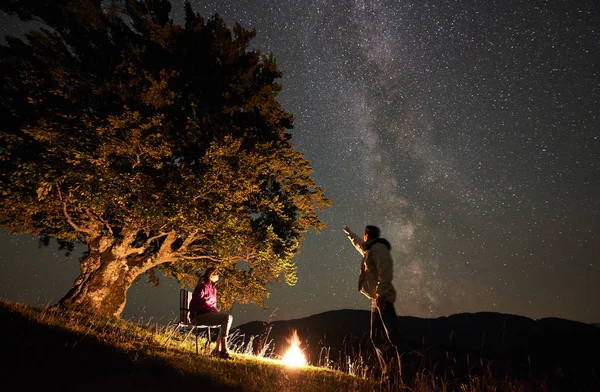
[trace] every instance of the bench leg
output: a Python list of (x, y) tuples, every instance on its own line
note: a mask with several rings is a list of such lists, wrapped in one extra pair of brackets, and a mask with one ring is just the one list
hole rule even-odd
[(164, 347), (167, 347), (168, 344), (176, 332), (179, 330), (180, 326), (179, 324), (175, 326), (170, 334), (164, 344)]
[(205, 345), (205, 352), (208, 349), (210, 349), (211, 337), (211, 329), (209, 326), (207, 329), (207, 337)]
[(186, 334), (179, 347), (183, 346), (183, 345), (186, 341), (189, 336), (195, 331), (197, 327), (192, 327), (192, 329), (190, 329), (190, 331)]

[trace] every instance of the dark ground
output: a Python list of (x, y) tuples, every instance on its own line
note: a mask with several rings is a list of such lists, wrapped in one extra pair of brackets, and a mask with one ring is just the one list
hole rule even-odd
[(215, 380), (182, 371), (174, 367), (167, 361), (144, 350), (136, 351), (125, 351), (104, 343), (89, 334), (81, 334), (39, 323), (26, 317), (0, 301), (0, 335), (3, 339), (1, 372), (5, 384), (14, 385), (15, 390), (34, 391), (146, 391), (196, 391), (200, 385), (204, 391), (234, 391)]
[[(456, 386), (468, 382), (470, 376), (486, 375), (496, 380), (514, 380), (520, 391), (600, 391), (600, 328), (593, 325), (553, 318), (534, 320), (519, 316), (486, 312), (430, 319), (399, 317), (400, 326), (407, 344), (412, 348), (402, 353), (404, 375), (409, 379), (417, 371), (432, 372)], [(217, 380), (183, 371), (156, 353), (161, 350), (146, 347), (125, 351), (101, 341), (91, 334), (78, 333), (40, 323), (0, 301), (0, 329), (2, 338), (3, 378), (23, 390), (98, 391), (168, 391), (179, 390), (234, 391)], [(354, 359), (372, 360), (368, 338), (369, 312), (357, 310), (341, 310), (322, 313), (298, 320), (278, 321), (268, 324), (255, 322), (243, 325), (233, 330), (238, 339), (263, 336), (275, 346), (275, 354), (281, 354), (293, 329), (298, 331), (305, 353), (312, 365), (321, 365), (327, 355), (330, 362), (338, 361), (347, 355)], [(260, 344), (260, 339), (254, 338), (255, 347)]]

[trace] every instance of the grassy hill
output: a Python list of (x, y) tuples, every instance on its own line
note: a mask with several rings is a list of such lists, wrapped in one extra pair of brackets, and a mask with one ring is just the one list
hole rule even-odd
[[(440, 373), (441, 361), (433, 362), (403, 356), (402, 368), (418, 365), (409, 372), (403, 371), (402, 377), (393, 374), (390, 383), (376, 377), (372, 365), (365, 358), (348, 356), (346, 363), (338, 361), (321, 367), (311, 366), (291, 368), (274, 359), (250, 354), (256, 351), (251, 339), (234, 337), (231, 341), (234, 361), (210, 358), (202, 337), (199, 342), (200, 353), (196, 354), (195, 338), (176, 333), (170, 340), (170, 329), (164, 326), (142, 325), (126, 321), (49, 308), (36, 308), (0, 300), (0, 326), (2, 333), (3, 372), (6, 384), (17, 385), (19, 389), (32, 390), (40, 388), (53, 391), (178, 391), (182, 390), (275, 392), (292, 391), (322, 392), (353, 391), (408, 391), (415, 392), (460, 391), (464, 392), (487, 391), (596, 391), (598, 376), (583, 369), (590, 368), (595, 373), (597, 368), (581, 364), (598, 362), (591, 359), (570, 356), (569, 362), (580, 364), (575, 367), (581, 370), (574, 382), (567, 378), (569, 389), (562, 389), (563, 383), (553, 383), (549, 377), (514, 378), (494, 370), (498, 361), (485, 361), (468, 356), (472, 361), (465, 374), (459, 375), (459, 364), (445, 352), (448, 362)], [(559, 324), (553, 323), (553, 329), (563, 324), (570, 329), (571, 325), (561, 320)], [(597, 342), (585, 349), (596, 352)], [(285, 323), (281, 323), (282, 332), (290, 328)], [(457, 315), (458, 320), (465, 319), (466, 315)], [(565, 379), (560, 374), (553, 379)], [(328, 314), (312, 316), (324, 318)], [(348, 317), (352, 316), (356, 312), (348, 312)], [(558, 346), (549, 349), (554, 352)], [(324, 323), (311, 323), (318, 326)], [(473, 329), (473, 320), (469, 324)]]
[(164, 328), (138, 324), (114, 319), (105, 319), (74, 312), (33, 308), (0, 300), (0, 323), (3, 339), (2, 348), (4, 383), (18, 386), (26, 390), (79, 391), (248, 391), (332, 391), (372, 391), (378, 389), (375, 383), (330, 369), (313, 367), (289, 368), (276, 361), (243, 354), (234, 354), (236, 360), (230, 361), (211, 358), (203, 352), (196, 356), (194, 338), (183, 340), (181, 335), (177, 335), (165, 346), (168, 336)]

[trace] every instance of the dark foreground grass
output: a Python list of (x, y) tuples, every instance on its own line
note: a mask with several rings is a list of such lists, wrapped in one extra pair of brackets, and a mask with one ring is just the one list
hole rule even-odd
[(20, 390), (67, 391), (165, 391), (169, 392), (190, 391), (233, 391), (280, 392), (289, 391), (314, 392), (379, 391), (441, 392), (450, 391), (473, 392), (479, 391), (512, 392), (596, 391), (598, 375), (588, 375), (567, 388), (549, 382), (544, 378), (519, 379), (507, 376), (482, 363), (479, 371), (459, 376), (450, 368), (441, 373), (441, 362), (431, 363), (402, 357), (402, 368), (412, 370), (402, 372), (402, 376), (394, 374), (386, 380), (376, 378), (368, 358), (358, 357), (336, 364), (330, 361), (323, 367), (309, 366), (298, 368), (287, 367), (277, 360), (251, 355), (250, 344), (245, 347), (232, 341), (235, 360), (229, 361), (208, 357), (211, 347), (205, 348), (204, 339), (199, 340), (200, 353), (196, 355), (195, 338), (177, 333), (170, 339), (171, 331), (168, 327), (148, 325), (51, 308), (37, 308), (0, 300), (0, 331), (3, 365), (1, 365), (4, 385), (13, 385)]
[(168, 337), (164, 328), (141, 325), (126, 321), (101, 318), (80, 313), (29, 307), (0, 300), (0, 326), (3, 340), (2, 347), (4, 385), (16, 385), (18, 389), (62, 391), (248, 391), (316, 391), (320, 392), (337, 391), (371, 391), (380, 389), (375, 383), (338, 371), (317, 367), (289, 368), (276, 361), (247, 355), (236, 354), (233, 362), (208, 357), (204, 353), (196, 354), (193, 338), (183, 342), (181, 336), (176, 336), (164, 347)]

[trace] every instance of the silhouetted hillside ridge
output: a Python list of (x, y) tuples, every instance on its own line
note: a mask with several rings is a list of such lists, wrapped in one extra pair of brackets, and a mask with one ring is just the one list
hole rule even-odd
[[(600, 373), (600, 330), (595, 325), (557, 318), (544, 318), (536, 320), (522, 316), (490, 312), (454, 314), (450, 316), (428, 319), (406, 316), (399, 316), (399, 325), (407, 346), (403, 351), (415, 351), (419, 353), (421, 360), (433, 367), (446, 368), (451, 365), (453, 372), (470, 371), (490, 362), (498, 372), (510, 374), (518, 378), (535, 377), (547, 377), (558, 383), (576, 379), (580, 383), (592, 379), (597, 381)], [(263, 336), (262, 342), (273, 342), (275, 355), (282, 355), (288, 345), (287, 341), (294, 329), (298, 331), (306, 355), (311, 363), (318, 364), (323, 358), (324, 352), (334, 361), (348, 356), (365, 355), (370, 351), (369, 331), (370, 311), (345, 309), (326, 312), (299, 319), (267, 323), (252, 322), (236, 327), (237, 331), (243, 335), (246, 342), (252, 336)], [(255, 339), (254, 346), (259, 347), (262, 339)]]

